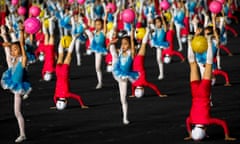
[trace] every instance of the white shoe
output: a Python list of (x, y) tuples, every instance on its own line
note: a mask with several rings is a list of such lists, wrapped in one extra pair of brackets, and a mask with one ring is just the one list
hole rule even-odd
[(126, 125), (128, 125), (130, 122), (127, 120), (123, 120), (123, 124)]
[(158, 80), (161, 80), (165, 77), (163, 75), (159, 75), (158, 78)]
[(98, 89), (102, 88), (102, 84), (100, 83), (98, 83), (96, 87), (96, 89)]
[(15, 141), (15, 143), (20, 143), (25, 140), (26, 140), (26, 136), (19, 136)]
[(23, 100), (26, 100), (29, 96), (30, 95), (26, 94), (23, 96)]
[(184, 49), (180, 48), (177, 50), (181, 52), (181, 51)]
[(81, 62), (80, 62), (76, 64), (78, 65), (76, 66), (81, 66)]

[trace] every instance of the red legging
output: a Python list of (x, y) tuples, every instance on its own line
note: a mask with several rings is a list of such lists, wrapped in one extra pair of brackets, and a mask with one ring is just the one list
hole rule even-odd
[(229, 78), (228, 74), (224, 71), (217, 69), (212, 72), (213, 74), (213, 75), (217, 76), (215, 75), (220, 75), (224, 77), (227, 84), (228, 82), (229, 84)]

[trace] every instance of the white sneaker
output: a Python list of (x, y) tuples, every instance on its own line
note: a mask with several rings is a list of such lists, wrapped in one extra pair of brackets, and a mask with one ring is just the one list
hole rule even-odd
[(16, 143), (20, 143), (25, 140), (26, 140), (26, 136), (19, 136), (15, 141)]
[(29, 96), (30, 95), (26, 94), (23, 96), (23, 100), (26, 100)]
[(123, 119), (123, 123), (124, 125), (128, 125), (130, 122), (129, 121), (125, 119), (124, 121)]
[(158, 80), (161, 80), (165, 77), (163, 75), (159, 75), (158, 78)]
[(100, 83), (98, 83), (96, 87), (96, 89), (98, 89), (102, 88), (102, 84)]

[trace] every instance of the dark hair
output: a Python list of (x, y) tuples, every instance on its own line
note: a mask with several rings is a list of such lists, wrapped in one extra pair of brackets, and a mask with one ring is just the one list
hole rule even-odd
[(153, 24), (156, 24), (156, 20), (158, 20), (162, 22), (162, 20), (160, 16), (156, 16), (158, 17), (155, 17), (153, 22), (155, 23)]
[(11, 45), (18, 45), (20, 49), (20, 42), (18, 41), (14, 41), (16, 42), (12, 42)]
[(99, 18), (98, 18), (94, 21), (97, 22), (98, 21), (102, 23), (103, 24), (104, 23), (103, 19)]
[(125, 39), (130, 43), (131, 43), (131, 39), (130, 36), (124, 36), (122, 37), (121, 38), (121, 42), (124, 38)]
[(207, 35), (212, 35), (213, 33), (213, 27), (211, 26), (207, 26), (204, 30), (204, 31), (208, 30), (209, 31)]

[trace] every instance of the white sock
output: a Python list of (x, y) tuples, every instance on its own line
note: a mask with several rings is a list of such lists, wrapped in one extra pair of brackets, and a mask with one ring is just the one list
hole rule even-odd
[(142, 41), (142, 43), (146, 44), (148, 40), (149, 28), (146, 28), (146, 32)]
[(61, 44), (62, 43), (59, 43), (58, 52), (60, 54), (64, 53), (63, 52), (63, 48)]
[(53, 35), (54, 33), (54, 24), (55, 26), (54, 21), (52, 17), (49, 19), (49, 31), (50, 35)]
[(195, 61), (195, 55), (192, 49), (191, 44), (191, 39), (188, 39), (188, 59), (189, 63), (191, 63)]
[(212, 46), (212, 42), (211, 38), (208, 38), (208, 47), (207, 52), (206, 63), (208, 64), (212, 64), (213, 62), (213, 55)]
[(70, 45), (68, 49), (68, 52), (72, 53), (74, 46), (76, 37), (73, 37)]

